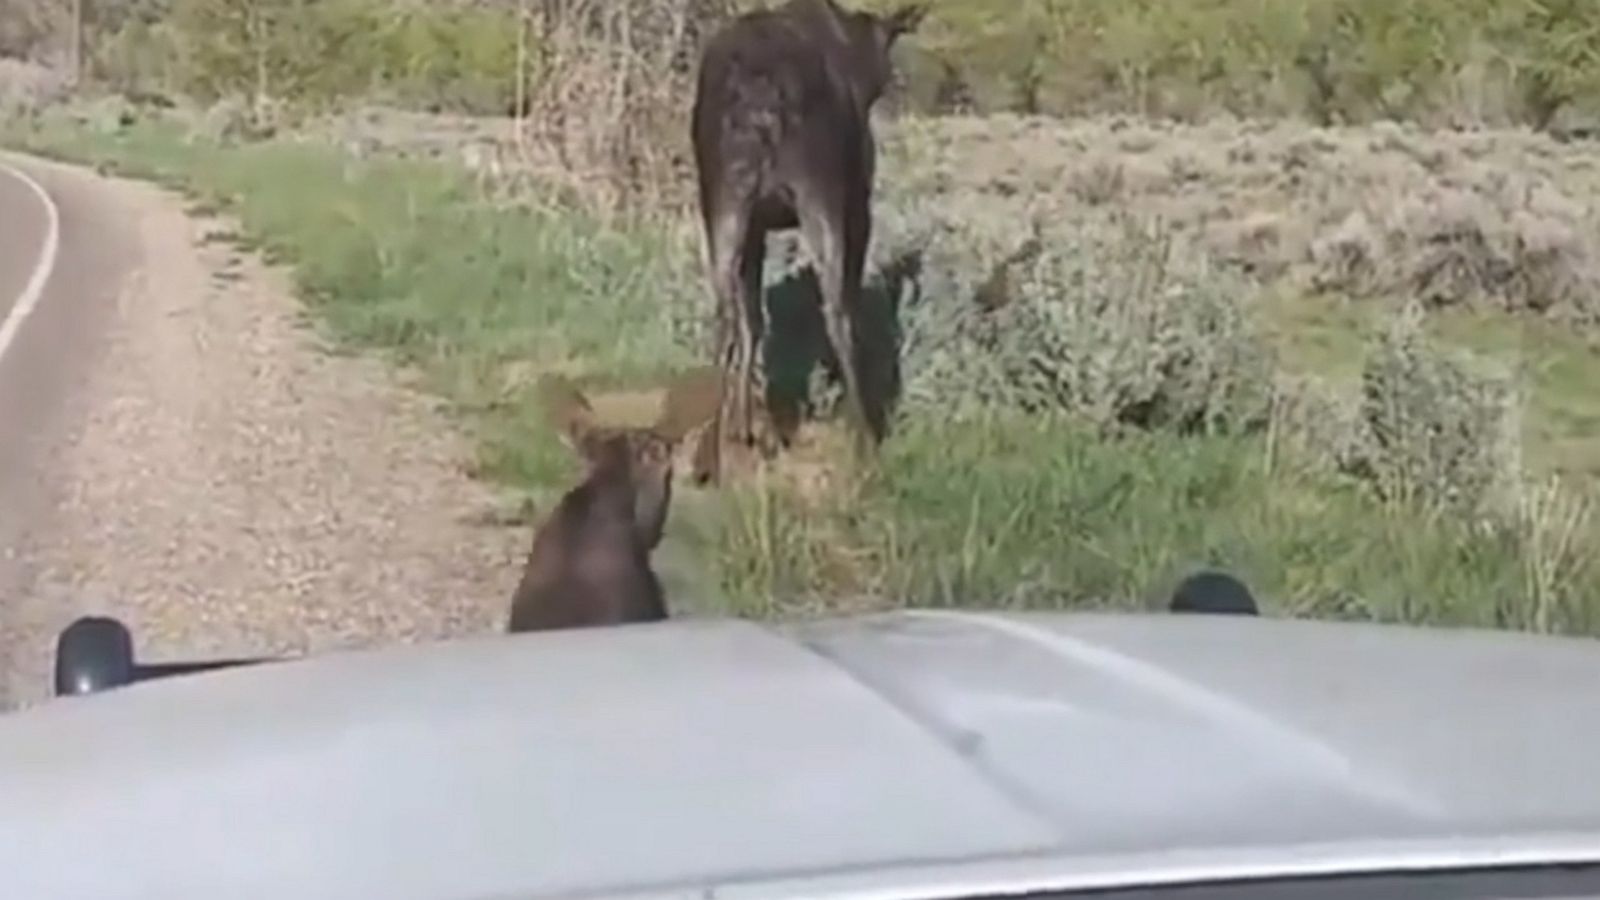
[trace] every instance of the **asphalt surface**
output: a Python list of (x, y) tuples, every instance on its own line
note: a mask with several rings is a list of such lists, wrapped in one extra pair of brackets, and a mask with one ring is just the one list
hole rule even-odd
[[(0, 153), (0, 328), (12, 321), (12, 340), (0, 346), (0, 630), (16, 630), (11, 600), (25, 592), (30, 572), (17, 550), (25, 534), (49, 521), (57, 496), (49, 465), (73, 440), (84, 410), (81, 393), (101, 355), (107, 321), (135, 258), (125, 221), (99, 207), (102, 199), (58, 178), (52, 172), (12, 155)], [(30, 185), (16, 174), (20, 172), (46, 191), (58, 213), (58, 246), (43, 290), (28, 315), (12, 317), (28, 285), (39, 269), (52, 222), (47, 208)], [(0, 701), (13, 694), (8, 667), (0, 667)]]
[(29, 185), (7, 169), (0, 167), (0, 222), (4, 226), (0, 233), (0, 321), (4, 321), (22, 293), (38, 263), (45, 246), (50, 221), (46, 209)]

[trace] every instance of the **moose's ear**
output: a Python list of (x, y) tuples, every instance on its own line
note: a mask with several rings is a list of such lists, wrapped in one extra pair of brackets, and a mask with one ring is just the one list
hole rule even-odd
[(902, 5), (884, 18), (883, 23), (889, 43), (903, 35), (915, 31), (929, 12), (929, 3), (918, 2)]
[(595, 425), (593, 411), (584, 395), (571, 380), (563, 376), (550, 374), (541, 377), (538, 386), (539, 399), (546, 421), (570, 448), (585, 456), (585, 441)]
[(654, 429), (656, 433), (675, 444), (694, 429), (711, 421), (719, 412), (722, 396), (722, 373), (715, 367), (705, 366), (696, 368), (675, 377), (669, 385), (662, 403), (661, 411)]

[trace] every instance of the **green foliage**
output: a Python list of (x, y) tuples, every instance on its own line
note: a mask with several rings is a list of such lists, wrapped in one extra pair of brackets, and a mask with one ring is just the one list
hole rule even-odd
[[(929, 70), (965, 81), (982, 108), (1073, 113), (1108, 110), (1188, 117), (1223, 110), (1252, 115), (1294, 113), (1325, 123), (1386, 117), (1455, 118), (1496, 115), (1543, 127), (1562, 109), (1593, 94), (1600, 72), (1600, 6), (1580, 0), (1407, 0), (1069, 0), (953, 0), (940, 6), (928, 45), (941, 62)], [(1463, 94), (1472, 79), (1492, 81), (1513, 99), (1505, 110), (1470, 109)]]
[[(1242, 314), (1241, 298), (1253, 290), (1245, 280), (1216, 266), (1155, 223), (1112, 213), (1046, 225), (1020, 244), (993, 241), (1009, 223), (991, 223), (978, 216), (942, 217), (919, 208), (908, 214), (885, 210), (883, 243), (915, 248), (915, 275), (905, 287), (903, 364), (907, 409), (959, 416), (1000, 406), (1018, 410), (1066, 412), (1106, 435), (1126, 427), (1218, 431), (1248, 429), (1264, 422), (1272, 360)], [(893, 233), (911, 222), (919, 226), (913, 236)]]
[[(1240, 436), (1185, 438), (1166, 433), (1133, 434), (1109, 442), (1060, 416), (1028, 416), (1001, 411), (981, 422), (948, 423), (931, 416), (911, 420), (886, 447), (880, 477), (860, 492), (819, 508), (780, 485), (759, 486), (740, 495), (726, 529), (732, 536), (727, 590), (740, 613), (767, 617), (900, 604), (988, 608), (1159, 608), (1177, 580), (1198, 566), (1217, 566), (1239, 573), (1258, 589), (1270, 614), (1595, 633), (1600, 626), (1600, 574), (1590, 553), (1574, 553), (1569, 530), (1559, 552), (1547, 552), (1550, 528), (1531, 524), (1484, 528), (1471, 519), (1434, 515), (1402, 503), (1387, 504), (1331, 473), (1272, 466), (1260, 438)], [(1547, 564), (1560, 573), (1558, 589), (1529, 592), (1528, 573)]]
[(362, 43), (371, 31), (370, 8), (354, 0), (175, 0), (171, 20), (177, 44), (177, 81), (187, 92), (206, 100), (233, 95), (261, 98), (292, 98), (316, 105), (337, 96), (362, 79)]
[(374, 38), (377, 45), (376, 73), (379, 84), (402, 101), (428, 108), (500, 113), (512, 103), (516, 65), (515, 21), (502, 10), (489, 7), (425, 6), (411, 7), (389, 18)]
[[(1247, 116), (1295, 114), (1325, 124), (1400, 117), (1462, 125), (1522, 123), (1545, 129), (1571, 109), (1593, 113), (1600, 90), (1600, 4), (1575, 0), (944, 0), (903, 54), (910, 98), (925, 107), (969, 103), (984, 111), (1067, 113), (1117, 112), (1196, 118), (1224, 111)], [(141, 0), (91, 8), (91, 49), (96, 73), (116, 87), (146, 79), (202, 97), (265, 92), (285, 101), (319, 104), (369, 93), (414, 106), (479, 113), (504, 111), (513, 99), (516, 15), (510, 4), (426, 4), (404, 0)], [(582, 54), (614, 75), (642, 62), (659, 71), (730, 5), (722, 0), (702, 0), (691, 9), (686, 39), (679, 8), (659, 0), (628, 0), (627, 20), (637, 26), (559, 51)], [(31, 50), (61, 43), (62, 17), (37, 0), (24, 0), (21, 14), (0, 20), (0, 45)], [(529, 65), (537, 72), (542, 48), (534, 40)]]
[(130, 94), (152, 92), (165, 93), (178, 87), (178, 73), (174, 71), (174, 62), (178, 57), (180, 44), (171, 23), (166, 21), (148, 22), (134, 19), (93, 44), (92, 71), (101, 82), (115, 91)]
[(511, 102), (516, 61), (515, 13), (496, 7), (393, 3), (388, 0), (172, 0), (169, 9), (119, 19), (94, 41), (97, 75), (122, 90), (172, 89), (205, 101), (234, 96), (320, 107), (351, 98), (383, 95), (413, 106), (481, 113), (501, 113)]
[(1533, 125), (1543, 128), (1567, 104), (1600, 91), (1600, 5), (1582, 0), (1524, 0), (1520, 3), (1508, 4), (1514, 12), (1502, 13), (1499, 27), (1509, 48), (1508, 61), (1519, 75), (1517, 80)]
[(1361, 451), (1348, 464), (1373, 481), (1384, 499), (1474, 516), (1503, 517), (1514, 508), (1521, 480), (1519, 397), (1508, 375), (1483, 371), (1483, 361), (1442, 349), (1423, 334), (1417, 312), (1398, 315), (1376, 342), (1362, 376)]

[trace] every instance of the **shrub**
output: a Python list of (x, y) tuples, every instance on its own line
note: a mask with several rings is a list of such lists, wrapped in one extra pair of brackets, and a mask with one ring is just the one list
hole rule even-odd
[(885, 129), (884, 201), (877, 205), (890, 239), (927, 242), (936, 221), (952, 221), (969, 247), (952, 246), (981, 280), (985, 255), (1009, 253), (1026, 240), (1031, 220), (1097, 220), (1114, 208), (1162, 222), (1176, 237), (1204, 248), (1222, 266), (1268, 286), (1286, 277), (1317, 292), (1376, 298), (1417, 298), (1434, 307), (1494, 307), (1583, 323), (1600, 322), (1600, 193), (1589, 148), (1526, 132), (1437, 132), (1391, 123), (1359, 128), (1314, 129), (1288, 122), (1210, 123), (1198, 126), (1103, 117), (1063, 122), (1039, 116), (903, 118)]
[(1312, 285), (1360, 296), (1396, 294), (1414, 298), (1432, 307), (1459, 306), (1487, 302), (1509, 311), (1548, 312), (1590, 322), (1600, 318), (1600, 260), (1595, 259), (1592, 212), (1558, 194), (1552, 186), (1507, 175), (1498, 183), (1457, 187), (1430, 186), (1352, 210), (1340, 224), (1312, 245)]
[(1385, 499), (1480, 515), (1503, 517), (1514, 508), (1522, 474), (1519, 398), (1510, 375), (1490, 370), (1486, 362), (1461, 351), (1449, 351), (1430, 342), (1423, 333), (1414, 307), (1393, 318), (1378, 337), (1362, 375), (1361, 425), (1365, 439), (1350, 468), (1370, 480)]
[(9, 119), (22, 119), (30, 117), (63, 97), (66, 89), (66, 82), (61, 73), (45, 67), (32, 65), (15, 60), (0, 58), (0, 124)]
[[(61, 51), (60, 33), (66, 17), (59, 5), (48, 0), (8, 0), (4, 15), (0, 15), (0, 57), (37, 60)], [(9, 74), (0, 74), (0, 81), (4, 80)]]
[(1180, 0), (1036, 2), (952, 0), (939, 8), (938, 23), (922, 41), (934, 59), (918, 68), (921, 79), (938, 81), (941, 87), (919, 84), (912, 93), (930, 103), (958, 92), (942, 86), (953, 82), (983, 110), (1079, 114), (1112, 111), (1189, 118), (1225, 111), (1247, 115), (1299, 115), (1323, 125), (1399, 117), (1467, 124), (1507, 124), (1506, 119), (1545, 128), (1564, 112), (1592, 97), (1600, 70), (1600, 10), (1583, 0), (1508, 5), (1497, 0), (1256, 0)]
[(1379, 499), (1388, 503), (1466, 519), (1495, 529), (1514, 526), (1524, 475), (1522, 453), (1522, 398), (1512, 374), (1466, 351), (1440, 345), (1423, 332), (1420, 308), (1414, 305), (1388, 317), (1369, 343), (1357, 390), (1349, 390), (1312, 376), (1279, 376), (1273, 398), (1273, 436), (1287, 463), (1355, 476)]
[(420, 5), (403, 9), (384, 18), (375, 39), (372, 79), (379, 94), (387, 94), (402, 105), (418, 108), (502, 116), (514, 101), (517, 60), (516, 18), (503, 8)]
[(516, 15), (502, 7), (414, 4), (372, 0), (175, 0), (169, 6), (139, 16), (109, 17), (92, 44), (95, 75), (106, 85), (128, 93), (176, 91), (206, 103), (235, 96), (320, 108), (360, 97), (385, 97), (411, 106), (498, 115), (510, 108), (516, 86)]
[(177, 62), (182, 49), (179, 34), (170, 20), (131, 18), (90, 45), (90, 73), (101, 86), (130, 97), (168, 97), (182, 92), (187, 86), (181, 81)]
[(1106, 434), (1128, 427), (1186, 430), (1251, 429), (1265, 420), (1271, 358), (1242, 312), (1251, 287), (1240, 278), (1213, 266), (1203, 254), (1152, 222), (1111, 213), (1033, 226), (1023, 211), (999, 212), (986, 219), (962, 214), (959, 202), (940, 216), (921, 208), (887, 218), (886, 232), (910, 220), (924, 224), (915, 235), (887, 234), (874, 257), (880, 268), (915, 244), (915, 274), (903, 288), (905, 410), (959, 418), (995, 406), (1029, 411), (1062, 410)]

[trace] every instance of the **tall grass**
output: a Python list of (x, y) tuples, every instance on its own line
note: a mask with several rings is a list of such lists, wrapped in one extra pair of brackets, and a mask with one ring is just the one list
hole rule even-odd
[[(734, 596), (749, 598), (762, 613), (856, 606), (862, 599), (953, 606), (1053, 608), (1160, 606), (1177, 580), (1198, 566), (1221, 566), (1239, 573), (1262, 591), (1273, 613), (1399, 622), (1531, 628), (1592, 633), (1600, 624), (1596, 574), (1567, 545), (1530, 556), (1530, 540), (1571, 540), (1572, 527), (1484, 528), (1470, 520), (1377, 501), (1359, 482), (1303, 467), (1274, 468), (1259, 437), (1182, 438), (1161, 432), (1106, 440), (1062, 417), (1001, 414), (956, 428), (931, 419), (913, 422), (888, 447), (880, 479), (857, 494), (820, 506), (789, 496), (793, 488), (771, 484), (748, 489), (728, 561)], [(1548, 565), (1562, 570), (1557, 598), (1536, 617), (1527, 581)]]

